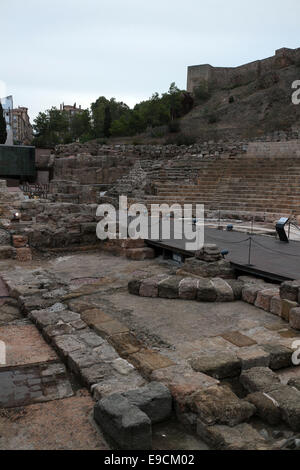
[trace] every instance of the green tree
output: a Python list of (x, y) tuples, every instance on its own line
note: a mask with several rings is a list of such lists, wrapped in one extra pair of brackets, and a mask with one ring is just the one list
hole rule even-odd
[(35, 134), (34, 143), (35, 145), (43, 148), (48, 147), (53, 147), (58, 144), (66, 144), (78, 140), (84, 141), (89, 140), (93, 137), (92, 135), (91, 122), (89, 110), (83, 110), (71, 116), (65, 111), (61, 111), (54, 107), (44, 112), (40, 112), (34, 121), (34, 125), (33, 126)]
[(6, 123), (4, 115), (3, 108), (1, 102), (0, 103), (0, 144), (5, 144), (7, 137)]
[(71, 118), (70, 123), (70, 133), (73, 140), (77, 140), (84, 141), (92, 139), (93, 136), (92, 133), (91, 118), (89, 110), (83, 110), (77, 113)]
[(105, 114), (104, 119), (103, 132), (105, 137), (110, 137), (111, 133), (110, 128), (111, 128), (112, 120), (110, 108), (109, 104), (108, 106), (105, 107)]
[(132, 135), (146, 131), (147, 128), (152, 128), (166, 125), (187, 113), (191, 108), (193, 104), (193, 100), (187, 98), (187, 93), (179, 89), (174, 82), (170, 85), (168, 92), (161, 95), (154, 93), (149, 99), (139, 103), (120, 118), (112, 123), (111, 130), (112, 135), (117, 136), (121, 136)]
[(111, 116), (111, 120), (112, 122), (119, 119), (127, 113), (130, 109), (125, 103), (121, 102), (117, 102), (115, 98), (112, 98), (109, 100), (103, 96), (101, 96), (95, 102), (91, 104), (91, 108), (93, 125), (93, 133), (95, 138), (104, 137), (105, 135), (104, 131), (105, 111), (106, 108), (109, 107)]

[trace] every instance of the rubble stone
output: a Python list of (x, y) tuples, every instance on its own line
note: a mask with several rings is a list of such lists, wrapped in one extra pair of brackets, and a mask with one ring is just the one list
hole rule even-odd
[(289, 386), (281, 385), (277, 389), (273, 390), (268, 393), (271, 397), (277, 403), (279, 408), (281, 412), (282, 418), (294, 431), (300, 431), (300, 392), (294, 388)]
[(267, 450), (270, 449), (265, 440), (253, 427), (246, 423), (239, 424), (233, 428), (224, 425), (206, 426), (202, 424), (200, 420), (198, 420), (197, 427), (197, 432), (200, 437), (214, 449), (221, 450), (238, 450), (242, 451), (249, 450)]
[(257, 392), (248, 395), (246, 399), (256, 407), (256, 413), (263, 421), (268, 423), (271, 425), (278, 425), (281, 421), (281, 413), (279, 408), (275, 400), (270, 397), (267, 392)]
[(251, 393), (256, 392), (268, 392), (277, 388), (280, 384), (280, 380), (276, 374), (270, 369), (265, 367), (255, 367), (248, 370), (243, 370), (240, 377), (240, 381), (247, 391)]
[(224, 424), (232, 427), (237, 425), (242, 422), (248, 421), (249, 418), (255, 414), (255, 406), (244, 400), (240, 400), (227, 386), (214, 386), (198, 392), (197, 392), (189, 397), (190, 404), (192, 411), (196, 412), (201, 422), (206, 425)]

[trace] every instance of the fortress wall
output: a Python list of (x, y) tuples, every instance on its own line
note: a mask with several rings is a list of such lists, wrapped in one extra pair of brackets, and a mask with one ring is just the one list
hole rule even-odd
[(220, 88), (231, 88), (238, 86), (245, 85), (257, 79), (261, 76), (280, 68), (286, 67), (296, 62), (300, 61), (300, 48), (296, 49), (288, 49), (284, 48), (276, 51), (274, 56), (261, 60), (256, 61), (236, 67), (214, 67), (208, 64), (188, 67), (187, 87), (187, 91), (192, 93), (196, 87), (201, 84), (205, 83), (209, 89)]

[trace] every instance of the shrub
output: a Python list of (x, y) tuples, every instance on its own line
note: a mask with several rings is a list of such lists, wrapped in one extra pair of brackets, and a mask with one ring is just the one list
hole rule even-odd
[(228, 101), (231, 105), (232, 102), (233, 104), (235, 100), (233, 96), (230, 96)]
[(211, 96), (206, 86), (207, 85), (202, 84), (195, 88), (194, 93), (195, 99), (197, 103), (201, 103), (207, 101)]
[(170, 133), (176, 133), (180, 132), (180, 124), (179, 120), (173, 120), (169, 122), (168, 127)]

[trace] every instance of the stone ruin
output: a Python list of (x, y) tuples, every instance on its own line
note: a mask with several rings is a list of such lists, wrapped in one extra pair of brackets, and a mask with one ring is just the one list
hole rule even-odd
[[(278, 285), (246, 276), (237, 276), (229, 262), (224, 259), (216, 245), (206, 245), (192, 258), (187, 258), (182, 266), (164, 266), (156, 273), (153, 250), (142, 240), (110, 240), (102, 243), (96, 236), (96, 210), (99, 203), (108, 202), (116, 206), (118, 195), (126, 194), (130, 202), (156, 203), (205, 202), (207, 215), (215, 216), (220, 211), (223, 216), (274, 222), (279, 215), (297, 213), (300, 202), (299, 181), (300, 140), (286, 135), (281, 139), (277, 136), (267, 142), (208, 142), (187, 147), (165, 146), (102, 146), (95, 143), (61, 146), (42, 164), (54, 173), (46, 199), (24, 199), (21, 193), (10, 193), (4, 182), (0, 182), (0, 259), (16, 258), (18, 262), (31, 261), (36, 252), (55, 253), (94, 250), (126, 257), (131, 260), (150, 260), (126, 282), (128, 290), (122, 285), (115, 289), (106, 276), (75, 286), (42, 269), (7, 270), (2, 276), (9, 293), (27, 319), (37, 327), (67, 367), (89, 391), (95, 400), (94, 419), (118, 448), (131, 450), (152, 448), (152, 433), (155, 425), (169, 419), (172, 413), (193, 433), (214, 449), (275, 449), (296, 446), (300, 429), (300, 391), (299, 378), (291, 378), (284, 384), (276, 374), (292, 368), (293, 351), (286, 341), (296, 338), (300, 327), (300, 281), (288, 281)], [(273, 321), (269, 330), (260, 326), (246, 327), (250, 318), (243, 318), (241, 331), (229, 330), (215, 338), (210, 334), (203, 339), (204, 343), (190, 355), (176, 361), (171, 353), (176, 344), (162, 352), (143, 341), (145, 333), (126, 325), (132, 314), (125, 309), (116, 318), (111, 296), (120, 290), (122, 296), (129, 294), (131, 306), (136, 301), (157, 305), (161, 302), (179, 303), (184, 312), (193, 304), (219, 308), (237, 305), (240, 309), (257, 307), (255, 311), (270, 314), (280, 325)], [(252, 423), (256, 420), (272, 429), (272, 440), (265, 439)], [(20, 212), (20, 221), (13, 220), (16, 212)], [(275, 340), (282, 332), (284, 340)], [(220, 350), (220, 345), (227, 344), (227, 349)], [(284, 439), (287, 432), (291, 440)]]

